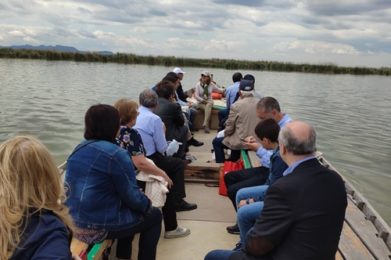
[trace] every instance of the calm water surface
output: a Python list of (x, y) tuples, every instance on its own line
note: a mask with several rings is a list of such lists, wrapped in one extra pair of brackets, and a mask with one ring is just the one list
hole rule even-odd
[[(279, 101), (283, 110), (294, 118), (304, 120), (314, 125), (318, 134), (318, 149), (323, 152), (329, 161), (362, 192), (389, 224), (391, 224), (391, 124), (391, 77), (338, 75), (328, 75), (247, 71), (241, 73), (252, 73), (256, 78), (256, 89), (264, 96), (275, 96)], [(34, 61), (0, 59), (0, 142), (17, 134), (32, 134), (41, 139), (49, 148), (58, 163), (62, 163), (82, 138), (84, 113), (90, 105), (98, 103), (113, 104), (119, 97), (129, 97), (136, 100), (141, 90), (154, 84), (166, 74), (170, 68), (158, 66), (128, 65), (89, 63)], [(187, 71), (182, 85), (187, 89), (194, 86), (202, 69), (196, 68), (183, 68)], [(214, 69), (215, 79), (224, 86), (231, 84), (231, 76), (234, 71)]]

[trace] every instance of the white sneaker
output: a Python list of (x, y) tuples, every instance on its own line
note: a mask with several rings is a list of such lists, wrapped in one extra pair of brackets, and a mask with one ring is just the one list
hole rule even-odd
[(182, 237), (187, 236), (190, 234), (190, 229), (183, 227), (178, 226), (175, 230), (170, 231), (166, 231), (164, 235), (164, 238), (169, 239)]

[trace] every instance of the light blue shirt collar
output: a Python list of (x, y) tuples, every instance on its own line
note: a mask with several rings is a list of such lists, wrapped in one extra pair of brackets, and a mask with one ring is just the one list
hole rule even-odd
[(291, 117), (289, 115), (285, 114), (284, 114), (280, 121), (278, 123), (280, 127), (281, 128), (291, 121), (292, 121)]
[(305, 158), (301, 160), (299, 160), (295, 162), (290, 166), (283, 172), (283, 176), (286, 176), (290, 174), (294, 171), (296, 167), (300, 165), (300, 164), (304, 162), (315, 158), (315, 156), (313, 155), (310, 156)]

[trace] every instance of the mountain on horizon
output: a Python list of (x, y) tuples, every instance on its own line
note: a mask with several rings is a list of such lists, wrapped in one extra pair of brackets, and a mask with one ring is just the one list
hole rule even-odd
[(80, 52), (79, 50), (73, 47), (60, 45), (50, 46), (52, 45), (41, 45), (37, 46), (29, 45), (11, 45), (13, 46), (9, 46), (9, 48), (15, 49), (19, 49), (38, 50), (46, 50), (53, 51), (70, 52)]
[[(32, 50), (52, 51), (66, 52), (79, 53), (86, 53), (86, 51), (81, 51), (76, 48), (71, 46), (55, 45), (56, 46), (48, 45), (41, 45), (37, 46), (29, 45), (12, 45), (12, 46), (5, 47), (7, 48), (22, 50), (20, 49)], [(93, 53), (96, 53), (102, 55), (113, 55), (113, 52), (109, 51), (97, 51)]]

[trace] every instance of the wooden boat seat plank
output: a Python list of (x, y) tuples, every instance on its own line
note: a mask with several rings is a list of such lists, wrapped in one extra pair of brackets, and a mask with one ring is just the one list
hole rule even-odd
[(390, 251), (389, 250), (382, 239), (378, 236), (378, 232), (371, 222), (365, 218), (364, 212), (360, 211), (350, 198), (348, 200), (348, 205), (345, 218), (347, 223), (361, 240), (365, 245), (370, 252), (378, 259), (382, 259), (390, 255)]
[(339, 245), (339, 249), (341, 253), (346, 260), (364, 260), (375, 259), (373, 256), (355, 233), (345, 221), (343, 227), (343, 228), (340, 239)]

